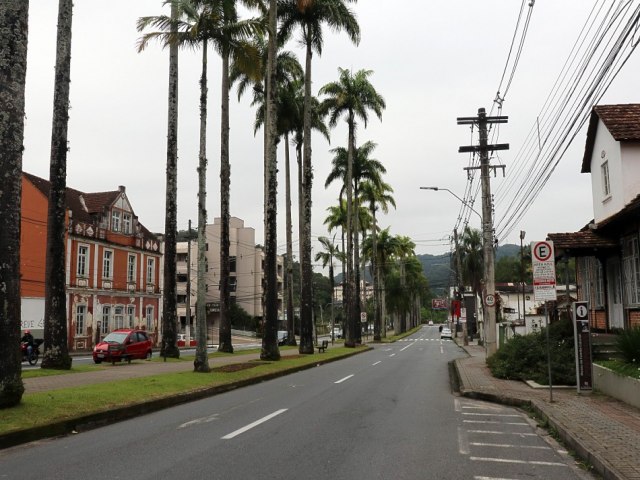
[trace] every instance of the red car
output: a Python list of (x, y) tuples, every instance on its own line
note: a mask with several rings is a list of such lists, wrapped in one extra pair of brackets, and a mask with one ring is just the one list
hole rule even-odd
[(96, 364), (100, 364), (103, 361), (108, 361), (113, 363), (125, 360), (130, 363), (132, 359), (150, 359), (152, 355), (152, 343), (147, 333), (142, 330), (118, 329), (111, 332), (100, 342), (93, 348), (93, 359)]

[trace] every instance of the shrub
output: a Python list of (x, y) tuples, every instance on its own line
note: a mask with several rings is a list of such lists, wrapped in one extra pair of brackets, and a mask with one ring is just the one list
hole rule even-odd
[[(546, 331), (544, 328), (539, 332), (526, 335), (517, 335), (498, 350), (496, 354), (489, 358), (487, 363), (493, 375), (498, 378), (517, 380), (532, 380), (541, 384), (548, 384), (548, 372)], [(553, 384), (575, 385), (575, 361), (574, 352), (573, 329), (571, 322), (567, 320), (561, 320), (551, 324), (549, 328), (549, 341), (551, 348), (551, 365)]]
[(625, 362), (630, 363), (640, 363), (640, 327), (635, 327), (631, 329), (621, 331), (617, 338), (617, 347)]

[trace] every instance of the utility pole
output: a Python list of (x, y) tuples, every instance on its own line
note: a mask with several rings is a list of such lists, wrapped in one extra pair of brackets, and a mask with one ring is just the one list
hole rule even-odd
[(485, 108), (479, 108), (477, 117), (460, 117), (456, 120), (458, 125), (477, 125), (479, 132), (479, 145), (465, 146), (459, 147), (459, 153), (478, 152), (480, 159), (480, 167), (468, 167), (467, 169), (480, 169), (481, 173), (482, 199), (482, 220), (484, 271), (485, 283), (483, 296), (485, 333), (485, 342), (487, 354), (487, 358), (493, 355), (497, 350), (496, 333), (495, 286), (495, 264), (493, 239), (492, 200), (490, 185), (490, 170), (500, 168), (504, 171), (505, 165), (489, 166), (489, 151), (504, 150), (509, 148), (509, 144), (502, 144), (488, 145), (488, 139), (487, 125), (495, 123), (508, 123), (508, 116), (487, 117)]
[(187, 273), (186, 296), (186, 339), (187, 345), (190, 345), (191, 335), (190, 329), (191, 317), (191, 302), (190, 296), (191, 289), (190, 287), (191, 281), (191, 221), (189, 218), (188, 225), (188, 231), (187, 268)]

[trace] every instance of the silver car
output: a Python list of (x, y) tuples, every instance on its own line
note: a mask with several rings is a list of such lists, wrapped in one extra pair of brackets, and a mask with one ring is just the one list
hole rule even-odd
[(448, 338), (448, 339), (452, 339), (452, 333), (451, 329), (447, 327), (443, 327), (441, 333), (440, 331), (440, 335), (441, 339)]

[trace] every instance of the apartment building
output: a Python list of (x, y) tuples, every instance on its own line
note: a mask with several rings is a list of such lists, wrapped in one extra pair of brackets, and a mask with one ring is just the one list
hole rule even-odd
[[(140, 223), (128, 199), (125, 187), (121, 185), (116, 191), (86, 193), (70, 188), (66, 189), (66, 260), (67, 328), (70, 351), (88, 350), (111, 330), (126, 327), (146, 329), (157, 344), (161, 309), (163, 242)], [(49, 182), (23, 171), (21, 217), (21, 261), (22, 329), (30, 328), (36, 337), (41, 336), (44, 325), (45, 276)]]
[[(230, 217), (230, 286), (231, 302), (237, 304), (252, 317), (260, 319), (264, 316), (262, 303), (264, 274), (264, 249), (255, 243), (255, 228), (245, 226), (244, 221), (236, 217)], [(198, 247), (196, 238), (197, 234), (194, 229), (191, 242), (178, 242), (177, 247), (177, 313), (180, 324), (180, 332), (190, 339), (195, 336), (195, 310), (197, 286), (197, 265)], [(220, 244), (221, 218), (215, 218), (214, 223), (206, 226), (205, 268), (207, 322), (209, 339), (217, 343), (217, 329), (220, 319), (220, 294), (219, 290), (220, 272)], [(282, 313), (283, 289), (283, 258), (278, 256), (278, 310)], [(187, 298), (189, 298), (191, 321), (187, 322)]]

